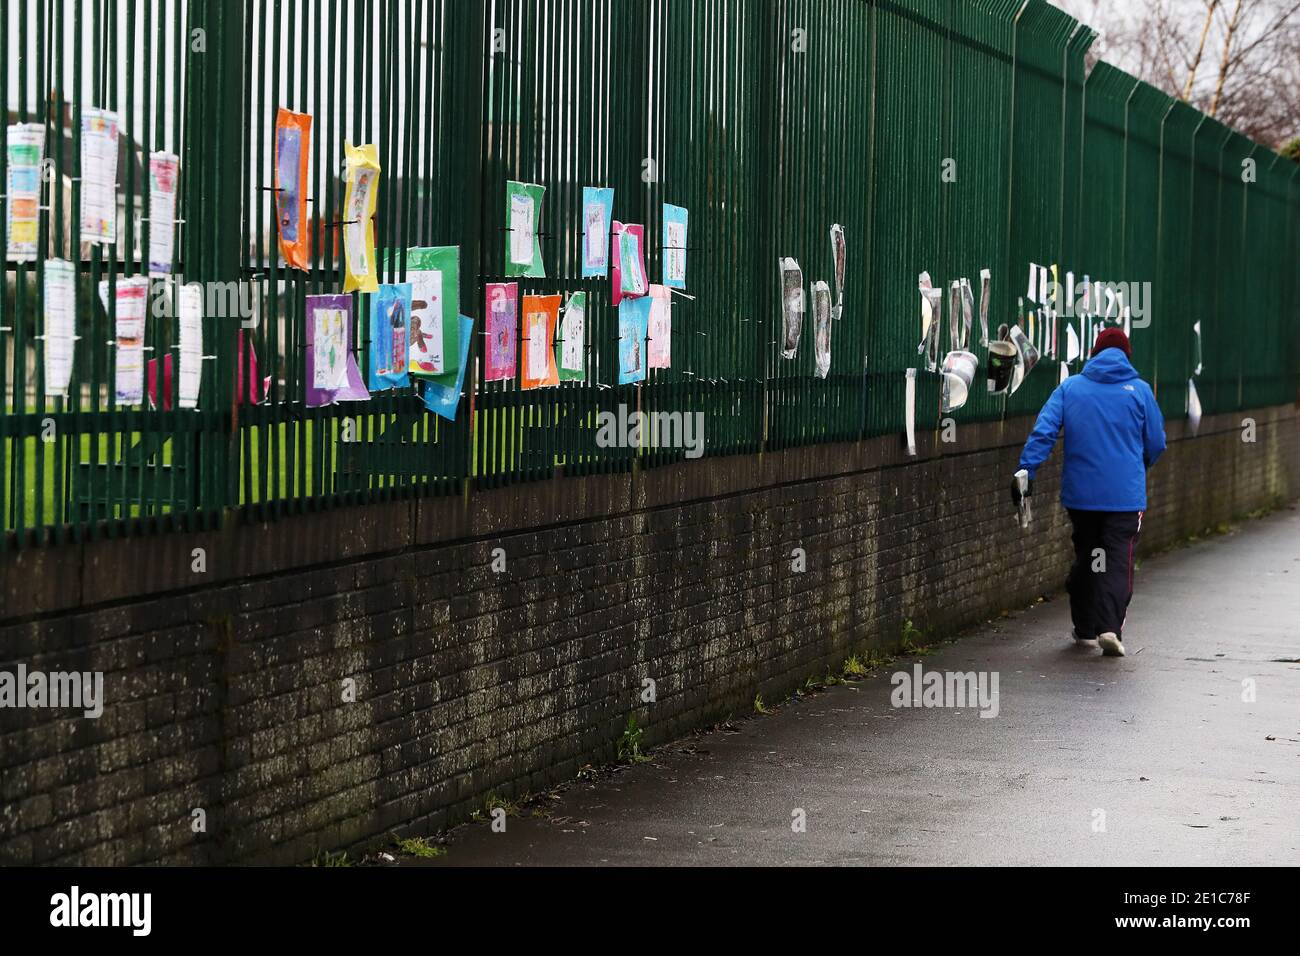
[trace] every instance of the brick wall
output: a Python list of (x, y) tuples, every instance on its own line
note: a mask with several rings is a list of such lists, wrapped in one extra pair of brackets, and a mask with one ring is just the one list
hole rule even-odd
[[(1060, 588), (1069, 561), (1068, 520), (1055, 501), (1059, 454), (1039, 473), (1036, 522), (1026, 534), (1015, 523), (1007, 491), (1028, 420), (961, 427), (952, 445), (922, 435), (919, 459), (907, 459), (894, 438), (653, 469), (326, 512), (263, 525), (232, 522), (216, 533), (118, 540), (0, 554), (0, 669), (105, 671), (106, 707), (98, 721), (67, 710), (0, 709), (0, 863), (297, 862), (392, 831), (428, 833), (465, 816), (490, 792), (512, 797), (569, 778), (584, 764), (610, 759), (629, 714), (635, 714), (651, 744), (750, 706), (756, 692), (773, 700), (857, 650), (896, 646), (906, 620), (936, 638)], [(1241, 415), (1206, 419), (1199, 438), (1183, 440), (1179, 422), (1170, 424), (1170, 450), (1155, 471), (1143, 545), (1149, 550), (1300, 493), (1300, 414), (1290, 406), (1256, 411), (1257, 442), (1242, 442)], [(656, 681), (657, 702), (641, 704), (642, 679)], [(206, 833), (192, 832), (192, 809), (206, 811)], [(344, 680), (356, 681), (356, 702), (342, 702)], [(806, 553), (806, 572), (791, 571), (795, 548)], [(204, 573), (192, 570), (196, 547), (207, 555)], [(498, 547), (505, 556), (504, 574), (490, 566)]]

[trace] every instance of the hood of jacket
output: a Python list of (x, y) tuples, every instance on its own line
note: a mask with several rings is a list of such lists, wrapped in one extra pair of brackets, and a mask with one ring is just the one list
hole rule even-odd
[(1137, 378), (1138, 374), (1123, 351), (1118, 348), (1113, 347), (1105, 349), (1089, 360), (1081, 373), (1090, 379), (1099, 383), (1117, 383)]

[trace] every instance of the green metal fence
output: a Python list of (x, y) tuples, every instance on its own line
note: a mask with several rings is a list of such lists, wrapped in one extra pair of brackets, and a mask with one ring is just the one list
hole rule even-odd
[[(1038, 0), (252, 0), (12, 0), (0, 17), (7, 123), (42, 123), (48, 155), (36, 262), (8, 261), (0, 322), (1, 546), (214, 525), (230, 512), (265, 520), (290, 511), (545, 478), (650, 467), (683, 458), (681, 447), (602, 448), (595, 438), (599, 411), (703, 412), (707, 455), (728, 455), (903, 432), (905, 371), (918, 366), (917, 427), (939, 424), (939, 378), (922, 367), (917, 274), (927, 270), (939, 286), (991, 269), (991, 325), (1015, 321), (1031, 261), (1099, 279), (1151, 284), (1148, 325), (1134, 329), (1135, 361), (1171, 419), (1184, 415), (1191, 377), (1207, 413), (1293, 401), (1300, 358), (1297, 166), (1107, 64), (1083, 65), (1093, 31)], [(461, 311), (477, 322), (457, 421), (430, 416), (411, 389), (378, 393), (367, 403), (305, 408), (305, 296), (340, 291), (343, 142), (377, 144), (382, 170), (375, 245), (392, 251), (382, 280), (401, 281), (412, 246), (459, 246)], [(521, 294), (588, 291), (588, 381), (524, 392), (516, 382), (483, 382), (483, 286), (505, 273), (505, 181), (546, 185), (541, 238), (549, 278), (521, 280)], [(188, 280), (240, 289), (255, 312), (248, 321), (208, 314), (199, 410), (177, 408), (177, 383), (161, 376), (155, 401), (123, 408), (113, 401), (115, 285), (142, 272), (152, 229), (177, 229), (176, 272)], [(646, 225), (650, 280), (661, 275), (660, 214), (665, 201), (690, 209), (689, 297), (674, 297), (672, 363), (637, 386), (617, 386), (617, 317), (606, 280), (579, 279), (581, 187), (613, 187), (615, 219)], [(781, 358), (779, 257), (798, 258), (806, 283), (834, 280), (829, 227), (844, 226), (848, 250), (844, 316), (833, 325), (831, 373), (816, 377), (809, 315), (796, 359)], [(288, 269), (277, 255), (272, 130), (279, 107), (312, 114), (310, 272)], [(121, 121), (118, 240), (89, 246), (78, 233), (82, 110), (113, 109)], [(42, 278), (49, 258), (71, 259), (78, 273), (78, 339), (67, 398), (45, 398)], [(957, 423), (1034, 413), (1057, 383), (1057, 362), (1044, 362), (1012, 398), (986, 395), (980, 378)], [(182, 158), (177, 224), (149, 216), (148, 154), (163, 149)], [(178, 344), (174, 318), (149, 317), (145, 341), (159, 363)], [(355, 351), (364, 369), (370, 297), (355, 295)]]

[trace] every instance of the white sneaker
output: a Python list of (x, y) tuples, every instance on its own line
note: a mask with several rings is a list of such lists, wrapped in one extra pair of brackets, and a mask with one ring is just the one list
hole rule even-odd
[(1106, 632), (1099, 635), (1098, 639), (1098, 643), (1102, 650), (1104, 656), (1125, 656), (1125, 650), (1123, 645), (1117, 635), (1111, 632)]
[(1076, 646), (1080, 646), (1091, 647), (1096, 646), (1097, 642), (1096, 638), (1085, 638), (1080, 636), (1076, 629), (1072, 629), (1072, 636)]

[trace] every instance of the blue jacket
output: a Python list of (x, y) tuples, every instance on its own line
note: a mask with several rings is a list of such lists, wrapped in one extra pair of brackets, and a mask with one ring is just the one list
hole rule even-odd
[(1148, 384), (1141, 380), (1121, 348), (1106, 348), (1088, 362), (1080, 375), (1072, 376), (1058, 386), (1040, 412), (1020, 458), (1020, 467), (1027, 470), (1031, 478), (1053, 450), (1058, 433), (1064, 427), (1064, 461), (1060, 498), (1065, 507), (1078, 510), (1133, 512), (1147, 510), (1145, 473), (1166, 448), (1163, 417)]

